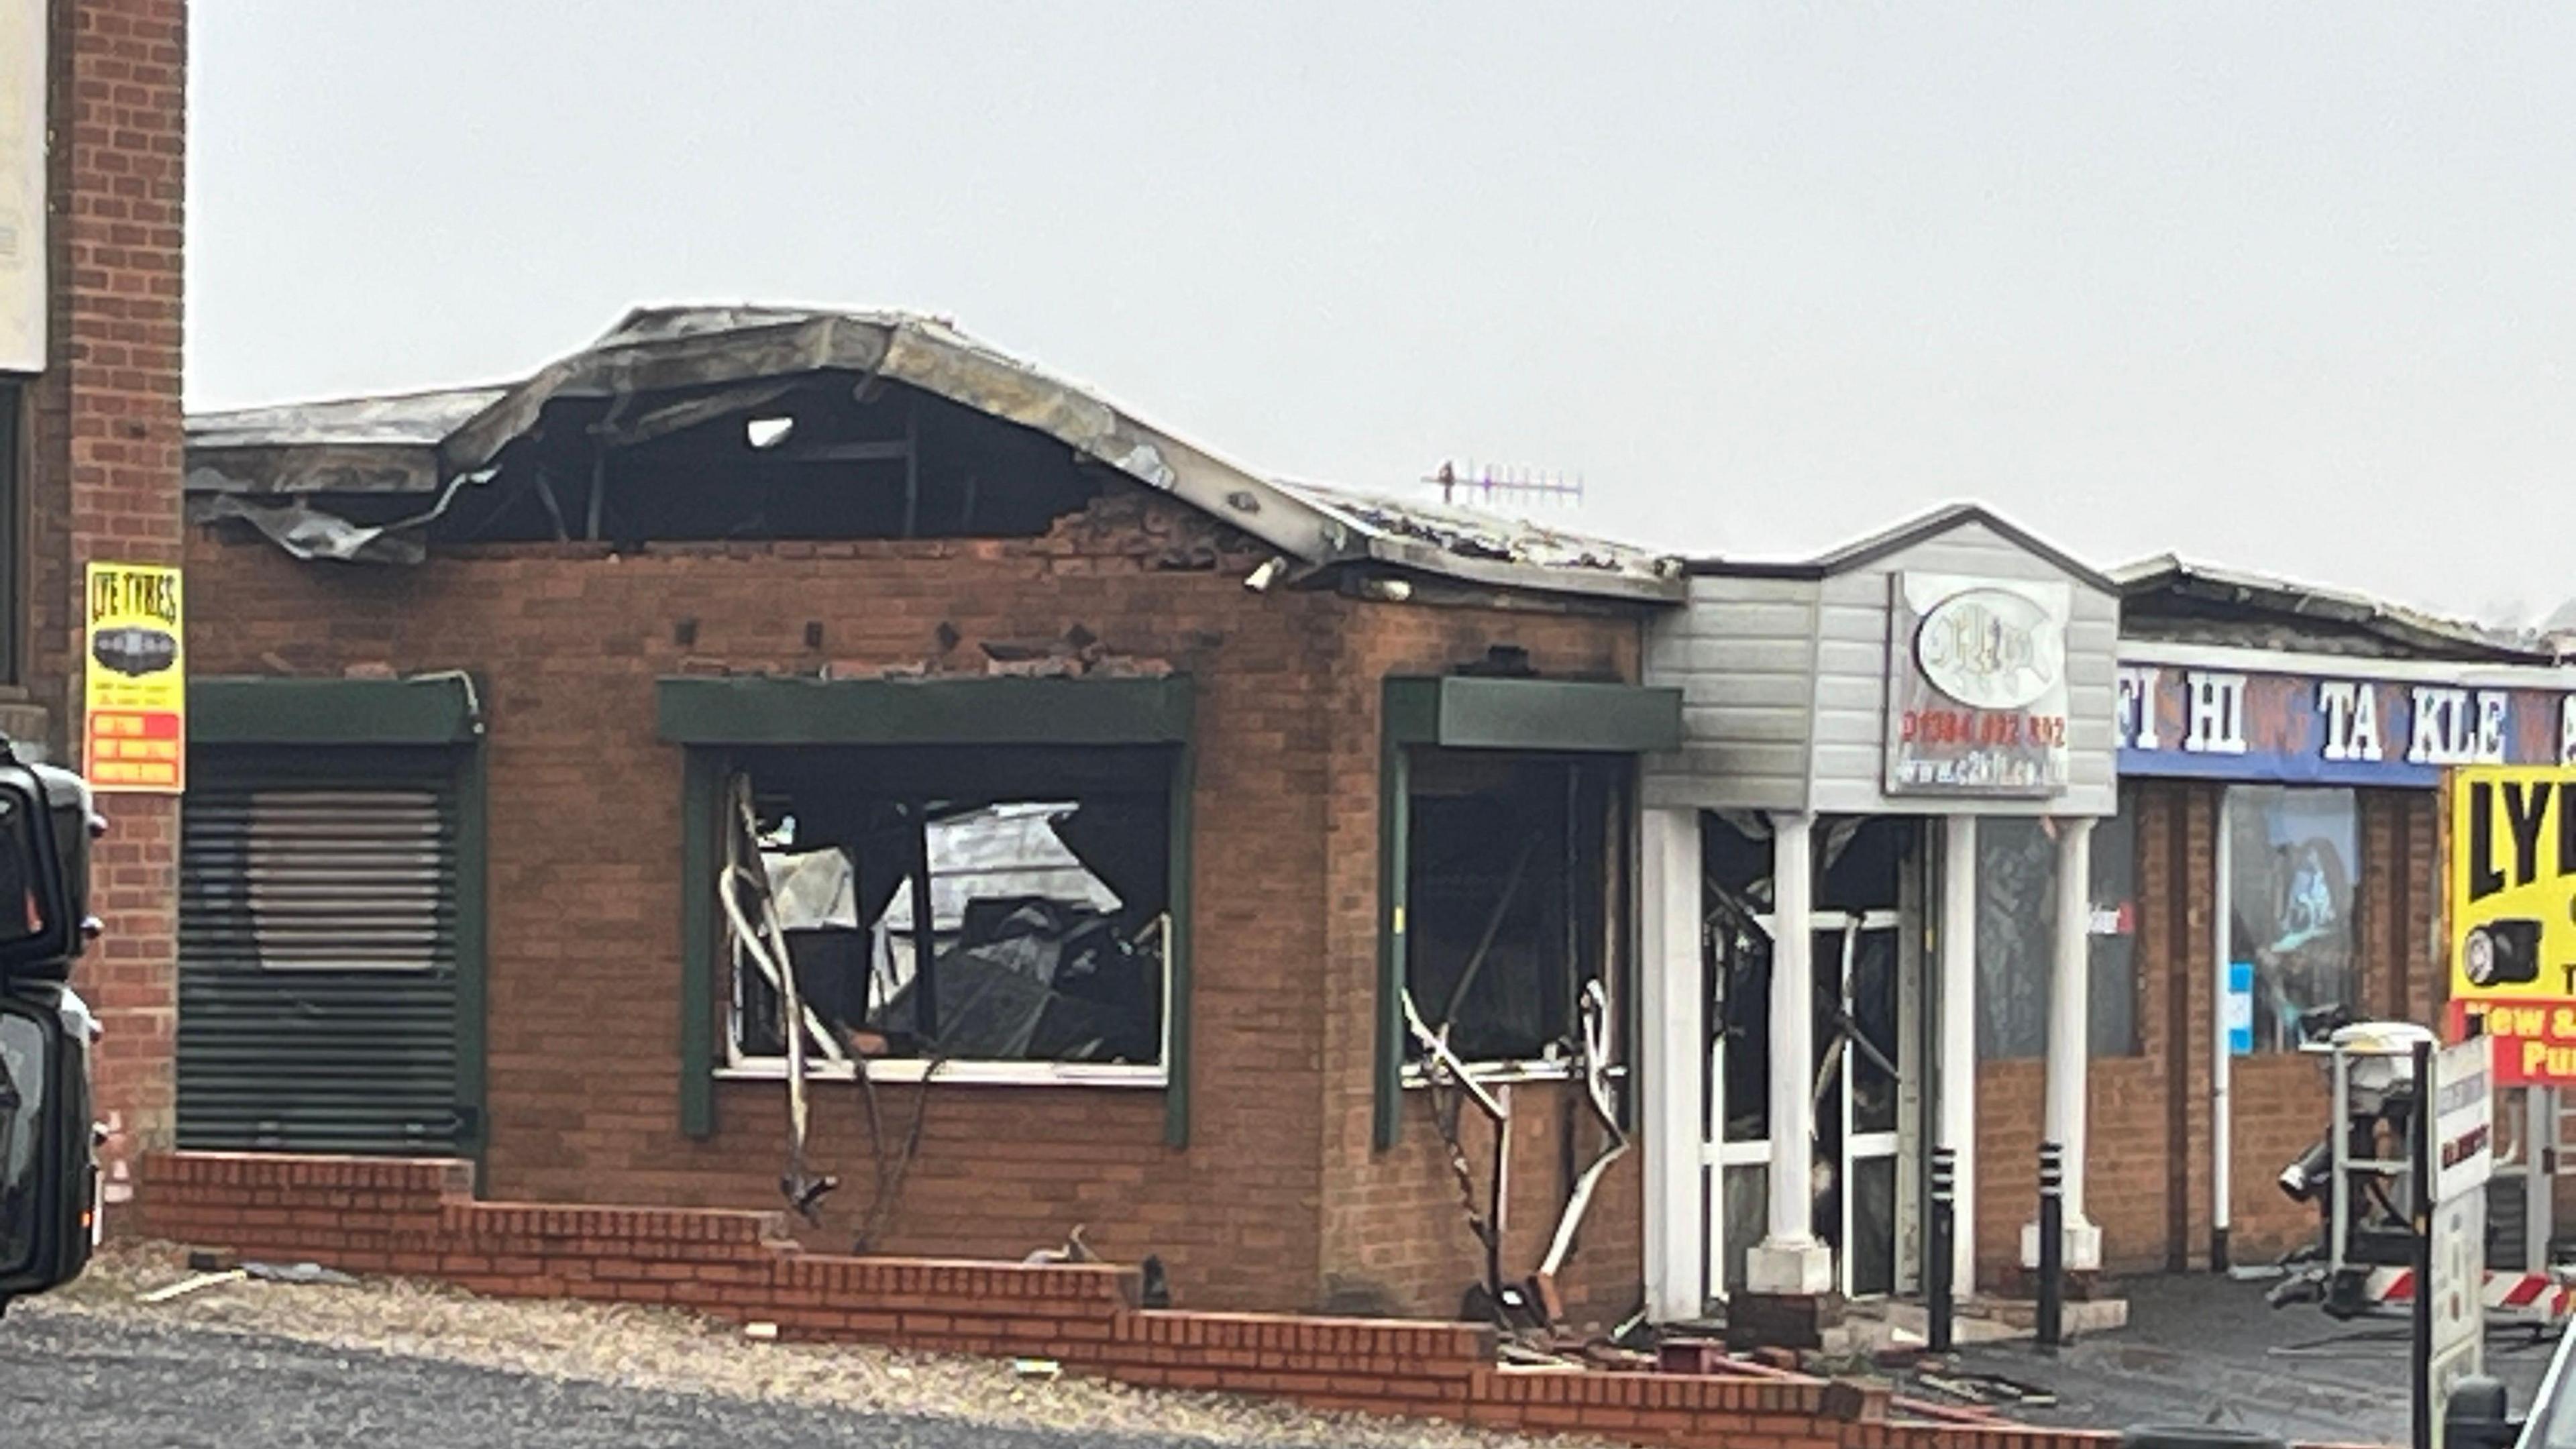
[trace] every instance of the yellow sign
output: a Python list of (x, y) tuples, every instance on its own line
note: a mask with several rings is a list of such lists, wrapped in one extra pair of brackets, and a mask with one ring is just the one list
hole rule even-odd
[(2576, 997), (2576, 767), (2478, 766), (2455, 770), (2448, 782), (2451, 830), (2447, 845), (2453, 1000), (2563, 1000)]
[(2455, 769), (2447, 778), (2449, 833), (2445, 846), (2449, 928), (2451, 935), (2450, 1017), (2454, 1035), (2464, 1034), (2473, 1021), (2495, 1041), (2497, 1080), (2504, 1085), (2576, 1083), (2576, 767), (2477, 766)]
[(184, 788), (186, 746), (182, 587), (178, 568), (91, 562), (87, 569), (84, 774), (99, 791), (178, 793)]

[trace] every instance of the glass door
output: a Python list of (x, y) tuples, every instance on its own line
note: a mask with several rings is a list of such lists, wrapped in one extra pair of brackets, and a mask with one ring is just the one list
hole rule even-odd
[[(1815, 913), (1812, 948), (1818, 982), (1813, 1031), (1815, 1053), (1803, 1078), (1813, 1109), (1812, 1232), (1835, 1250), (1837, 1286), (1848, 1297), (1887, 1295), (1897, 1287), (1900, 997), (1897, 972), (1900, 914), (1894, 910)], [(1743, 1288), (1746, 1253), (1766, 1231), (1770, 1150), (1769, 1083), (1774, 1064), (1769, 1039), (1771, 920), (1766, 914), (1720, 940), (1711, 972), (1711, 1150), (1705, 1159), (1714, 1177), (1712, 1293), (1721, 1297)]]
[[(1903, 990), (1902, 922), (1891, 867), (1883, 907), (1849, 908), (1881, 893), (1874, 888), (1838, 890), (1829, 855), (1825, 896), (1836, 906), (1811, 913), (1811, 948), (1816, 984), (1811, 1057), (1801, 1074), (1813, 1120), (1810, 1231), (1834, 1251), (1836, 1288), (1849, 1298), (1884, 1296), (1900, 1288), (1905, 1107), (1912, 1103), (1901, 1068), (1911, 1054), (1901, 1049), (1918, 996)], [(1771, 1143), (1770, 1084), (1775, 1069), (1769, 1027), (1773, 931), (1768, 880), (1752, 878), (1768, 849), (1719, 819), (1711, 829), (1736, 838), (1712, 843), (1704, 958), (1708, 1024), (1703, 1163), (1709, 1297), (1721, 1300), (1744, 1288), (1747, 1253), (1766, 1234)], [(1890, 865), (1910, 858), (1908, 821), (1872, 820), (1858, 824), (1875, 833)], [(1729, 860), (1742, 863), (1732, 883), (1723, 878)], [(1868, 853), (1865, 847), (1843, 851), (1845, 859)]]

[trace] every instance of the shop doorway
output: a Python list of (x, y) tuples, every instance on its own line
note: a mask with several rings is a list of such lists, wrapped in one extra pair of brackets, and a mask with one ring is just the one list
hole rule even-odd
[[(1810, 921), (1815, 987), (1812, 1058), (1794, 1068), (1813, 1115), (1811, 1231), (1834, 1251), (1836, 1289), (1852, 1299), (1885, 1296), (1913, 1286), (1919, 1253), (1912, 1202), (1921, 1114), (1917, 1023), (1921, 1014), (1919, 827), (1912, 819), (1874, 817), (1822, 821), (1817, 828), (1816, 905)], [(1762, 1239), (1767, 1223), (1773, 1071), (1769, 1024), (1773, 933), (1770, 831), (1760, 819), (1711, 814), (1704, 822), (1704, 962), (1709, 1030), (1703, 1151), (1709, 1297), (1721, 1299), (1743, 1289), (1747, 1251)]]

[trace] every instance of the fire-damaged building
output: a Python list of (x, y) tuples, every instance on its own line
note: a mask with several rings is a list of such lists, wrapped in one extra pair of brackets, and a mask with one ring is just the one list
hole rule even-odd
[[(1680, 1320), (1717, 1301), (1763, 1336), (1812, 1340), (1846, 1300), (1918, 1292), (1938, 1248), (1928, 1229), (1936, 1159), (1951, 1168), (1958, 1205), (1948, 1264), (1961, 1290), (2037, 1259), (2036, 1162), (2043, 1139), (2064, 1149), (2067, 1265), (2083, 1272), (2104, 1266), (2104, 1235), (2086, 1212), (2088, 1063), (2110, 1002), (2093, 999), (2089, 893), (2056, 886), (2095, 878), (2097, 826), (2117, 808), (2111, 728), (2119, 598), (2111, 580), (1981, 509), (1955, 506), (1817, 559), (1794, 562), (1693, 561), (1688, 602), (1649, 623), (1647, 677), (1685, 690), (1684, 745), (1648, 756), (1641, 770), (1642, 981), (1647, 1299), (1657, 1319)], [(1989, 1048), (1998, 1028), (2045, 1057), (2045, 1075), (2023, 1072)]]
[(1945, 1267), (1963, 1291), (2013, 1291), (2037, 1261), (2040, 1157), (2063, 1159), (2066, 1264), (2081, 1274), (2210, 1265), (2291, 1247), (2316, 1221), (2272, 1181), (2324, 1128), (2310, 1038), (2327, 1006), (2430, 1020), (2440, 965), (2433, 786), (2445, 763), (2561, 758), (2574, 682), (2548, 651), (2343, 596), (2163, 561), (2107, 576), (1978, 507), (1949, 507), (1817, 559), (1686, 559), (1469, 512), (1276, 480), (1190, 445), (1100, 398), (920, 316), (755, 309), (658, 309), (515, 383), (200, 415), (188, 423), (190, 746), (181, 835), (174, 1145), (185, 1150), (468, 1158), (487, 1198), (787, 1209), (810, 1244), (873, 1254), (1151, 1260), (1157, 1284), (1196, 1307), (1694, 1323), (1811, 1342), (1845, 1303), (1922, 1292), (1940, 1249), (1935, 1180), (1957, 1185)]
[(1679, 692), (1639, 682), (1644, 615), (1685, 595), (1679, 565), (1637, 549), (1275, 481), (1218, 459), (929, 318), (794, 311), (640, 310), (590, 347), (511, 385), (205, 415), (189, 431), (191, 733), (181, 875), (176, 1145), (189, 1149), (471, 1157), (488, 1197), (792, 1207), (835, 1250), (1019, 1258), (1037, 1249), (1157, 1263), (1191, 1304), (1443, 1315), (1548, 1263), (1560, 1313), (1612, 1321), (1635, 1306), (1641, 1249), (1632, 1085), (1635, 760), (1678, 743)]

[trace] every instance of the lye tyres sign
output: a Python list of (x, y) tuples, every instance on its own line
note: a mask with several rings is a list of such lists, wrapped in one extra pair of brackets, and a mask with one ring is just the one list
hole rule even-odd
[(1891, 576), (1884, 787), (1888, 794), (2047, 798), (2065, 790), (2070, 771), (2066, 637), (2073, 592), (2065, 583), (2036, 583), (1907, 572)]
[(2456, 770), (2445, 779), (2449, 829), (2445, 850), (2451, 949), (2450, 1009), (2455, 1037), (2476, 1020), (2493, 1039), (2497, 1081), (2507, 1085), (2576, 1085), (2576, 767), (2477, 766)]
[(84, 773), (96, 790), (176, 794), (183, 790), (185, 769), (185, 682), (181, 577), (176, 567), (93, 562), (86, 571), (87, 651), (84, 663)]

